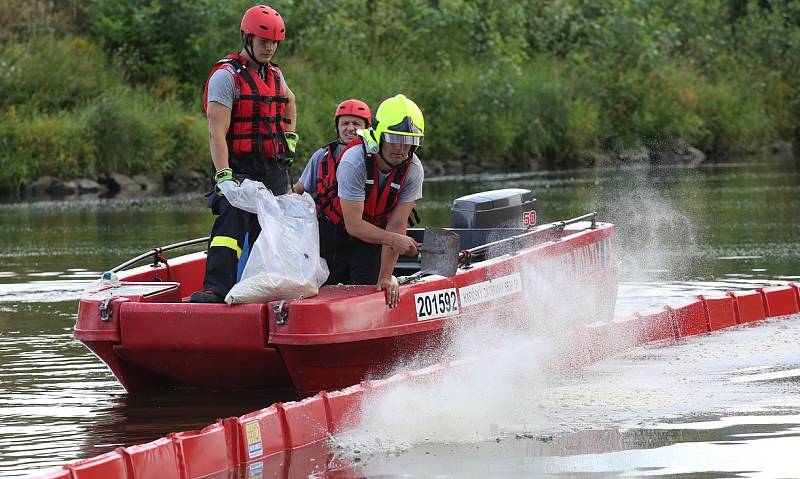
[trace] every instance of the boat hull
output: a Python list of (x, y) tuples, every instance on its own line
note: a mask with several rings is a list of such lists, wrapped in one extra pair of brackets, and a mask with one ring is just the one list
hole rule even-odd
[[(490, 258), (459, 270), (454, 277), (429, 276), (402, 287), (399, 307), (389, 309), (384, 294), (369, 286), (323, 286), (316, 297), (283, 303), (228, 305), (187, 303), (187, 295), (200, 288), (205, 258), (202, 252), (177, 258), (166, 266), (136, 268), (121, 275), (123, 283), (84, 292), (74, 335), (101, 358), (130, 393), (161, 387), (192, 387), (218, 389), (293, 387), (302, 395), (346, 387), (365, 379), (382, 377), (401, 363), (422, 366), (441, 360), (451, 327), (495, 317), (517, 325), (521, 315), (529, 318), (552, 313), (554, 309), (575, 309), (570, 315), (583, 322), (613, 318), (617, 265), (613, 225), (599, 223), (594, 229), (583, 223), (566, 227), (547, 240), (512, 248), (510, 253), (492, 252)], [(563, 281), (559, 294), (554, 298), (550, 287)]]

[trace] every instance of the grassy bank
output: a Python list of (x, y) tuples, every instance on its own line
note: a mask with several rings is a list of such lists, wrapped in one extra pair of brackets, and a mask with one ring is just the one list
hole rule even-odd
[[(273, 2), (286, 18), (290, 36), (276, 57), (298, 99), (301, 159), (334, 136), (331, 113), (339, 100), (358, 96), (376, 107), (381, 99), (400, 91), (417, 101), (426, 115), (426, 143), (421, 153), (432, 174), (567, 167), (609, 157), (630, 147), (690, 144), (713, 156), (752, 150), (777, 140), (794, 138), (800, 130), (798, 79), (800, 56), (800, 2), (773, 3), (768, 11), (757, 2), (658, 2), (609, 0), (604, 2), (379, 2)], [(73, 21), (24, 35), (25, 24), (11, 25), (0, 46), (0, 188), (13, 192), (43, 174), (68, 179), (113, 172), (168, 176), (179, 167), (205, 171), (210, 162), (200, 100), (207, 70), (219, 56), (238, 47), (234, 28), (243, 6), (202, 1), (193, 12), (197, 26), (178, 24), (168, 34), (152, 26), (182, 12), (147, 2), (123, 3), (95, 0), (73, 3), (86, 10)], [(332, 12), (323, 23), (314, 20), (323, 9)], [(137, 22), (119, 21), (134, 14)]]

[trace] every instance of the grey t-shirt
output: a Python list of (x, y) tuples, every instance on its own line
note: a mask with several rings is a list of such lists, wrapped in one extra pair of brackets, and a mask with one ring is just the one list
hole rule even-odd
[[(312, 194), (316, 191), (317, 175), (319, 167), (319, 163), (326, 153), (328, 149), (326, 145), (314, 152), (309, 159), (301, 175), (299, 181), (303, 184), (304, 190)], [(341, 143), (337, 143), (334, 149), (334, 157), (340, 153), (342, 147)]]
[[(342, 199), (350, 201), (365, 201), (365, 183), (367, 178), (363, 148), (351, 148), (343, 156), (337, 170), (338, 196)], [(424, 172), (422, 164), (418, 157), (413, 154), (407, 177), (398, 195), (398, 203), (410, 203), (422, 198), (422, 186), (424, 178)], [(379, 179), (381, 186), (385, 183), (390, 173), (385, 174), (379, 171)]]
[[(234, 67), (226, 66), (215, 71), (211, 76), (208, 83), (208, 102), (217, 102), (232, 110), (234, 100), (240, 96), (240, 91), (236, 87), (233, 75), (235, 74), (229, 69)], [(287, 89), (285, 79), (281, 75), (281, 80), (284, 92)]]

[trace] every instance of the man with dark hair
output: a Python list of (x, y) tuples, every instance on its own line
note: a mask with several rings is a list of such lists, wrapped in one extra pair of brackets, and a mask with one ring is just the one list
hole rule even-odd
[(221, 303), (236, 281), (238, 260), (242, 253), (246, 234), (252, 247), (261, 230), (256, 215), (233, 207), (225, 197), (235, 194), (240, 182), (246, 178), (261, 182), (277, 196), (288, 192), (288, 169), (293, 160), (298, 137), (295, 131), (297, 117), (295, 99), (278, 66), (271, 62), (278, 46), (285, 38), (285, 24), (280, 14), (269, 6), (257, 5), (247, 10), (242, 18), (240, 31), (243, 49), (237, 54), (232, 54), (219, 61), (211, 71), (204, 90), (204, 106), (208, 119), (209, 141), (214, 170), (214, 190), (209, 197), (209, 205), (216, 217), (208, 250), (203, 292), (193, 292), (189, 301), (205, 303)]

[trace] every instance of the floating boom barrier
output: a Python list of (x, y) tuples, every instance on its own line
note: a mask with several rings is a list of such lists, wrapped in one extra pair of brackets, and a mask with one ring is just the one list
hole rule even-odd
[[(27, 477), (33, 479), (166, 479), (304, 477), (319, 471), (320, 466), (339, 470), (339, 477), (360, 477), (357, 471), (343, 463), (337, 466), (335, 457), (325, 453), (327, 438), (357, 424), (362, 399), (365, 395), (387, 390), (397, 384), (418, 378), (430, 379), (465, 362), (460, 360), (376, 380), (369, 380), (341, 390), (321, 393), (299, 401), (280, 403), (237, 417), (221, 419), (200, 430), (174, 433), (145, 444), (119, 448), (98, 456), (69, 463), (55, 470)], [(604, 323), (595, 323), (568, 334), (571, 346), (582, 353), (575, 365), (587, 364), (634, 347), (678, 339), (773, 318), (800, 313), (800, 284), (793, 283), (789, 285), (716, 295), (702, 295), (689, 302)], [(325, 465), (313, 459), (321, 454), (329, 459)]]

